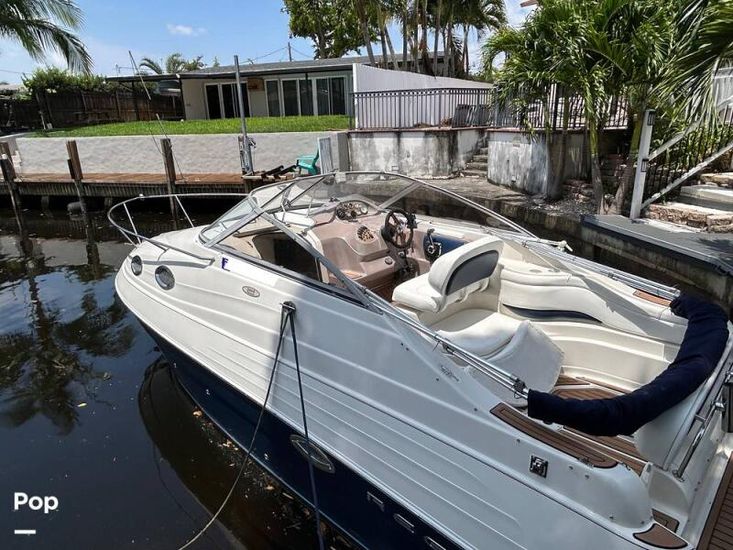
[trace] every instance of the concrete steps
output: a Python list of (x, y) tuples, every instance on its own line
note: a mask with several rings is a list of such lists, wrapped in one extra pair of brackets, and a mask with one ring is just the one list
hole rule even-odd
[(707, 173), (699, 175), (699, 181), (703, 184), (707, 184), (719, 186), (724, 187), (733, 188), (733, 172), (729, 172), (725, 173)]
[(463, 175), (467, 176), (487, 178), (488, 170), (488, 147), (484, 146), (480, 146), (473, 155), (470, 161), (466, 164), (466, 168), (461, 171)]
[(672, 223), (710, 232), (720, 233), (733, 232), (733, 211), (728, 211), (680, 202), (671, 202), (663, 204), (653, 204), (648, 207), (646, 214), (646, 218)]
[(680, 192), (679, 201), (683, 203), (726, 211), (733, 212), (733, 188), (707, 184), (708, 185), (693, 185), (680, 188)]
[(691, 228), (701, 231), (720, 233), (726, 233), (733, 232), (733, 173), (705, 173), (698, 177), (699, 184), (680, 187), (678, 201), (650, 205), (646, 213), (647, 218), (671, 223), (684, 228)]

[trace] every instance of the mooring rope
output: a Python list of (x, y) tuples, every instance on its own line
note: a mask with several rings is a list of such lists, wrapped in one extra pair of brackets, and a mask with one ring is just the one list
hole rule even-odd
[[(131, 50), (128, 50), (128, 52), (134, 71), (139, 77), (143, 90), (146, 95), (152, 110), (152, 98), (145, 84), (142, 74), (139, 69)], [(186, 176), (182, 170), (179, 161), (171, 144), (171, 153), (177, 169), (181, 176), (184, 183), (188, 183)], [(160, 127), (162, 133), (166, 139), (170, 141), (170, 138), (158, 113), (156, 111), (155, 116)], [(154, 134), (150, 128), (148, 128), (150, 135), (153, 140), (155, 146), (161, 156), (165, 156), (157, 142)]]
[[(292, 314), (296, 309), (291, 305), (292, 309), (284, 304), (281, 312), (280, 331), (273, 366), (265, 396), (250, 443), (245, 455), (244, 460), (234, 481), (230, 489), (222, 503), (214, 514), (206, 524), (188, 541), (177, 550), (183, 550), (187, 548), (202, 536), (212, 524), (216, 521), (234, 493), (236, 487), (243, 474), (251, 456), (255, 440), (262, 422), (275, 377), (275, 374), (285, 334), (285, 330), (288, 324), (288, 319), (291, 319), (291, 329), (293, 336), (294, 346), (295, 344), (295, 335), (292, 322)], [(320, 523), (318, 529), (320, 542)], [(318, 510), (315, 517), (319, 517)], [(296, 353), (296, 366), (297, 364), (297, 351)], [(323, 549), (321, 541), (321, 550)]]
[(292, 302), (288, 301), (283, 303), (283, 309), (289, 312), (287, 316), (289, 320), (293, 344), (293, 348), (301, 406), (304, 434), (307, 451), (310, 482), (314, 508), (315, 512), (316, 527), (319, 545), (319, 550), (324, 550), (324, 544), (321, 526), (320, 511), (318, 501), (313, 464), (312, 450), (309, 435), (305, 405), (297, 347), (297, 342), (294, 321), (295, 306)]

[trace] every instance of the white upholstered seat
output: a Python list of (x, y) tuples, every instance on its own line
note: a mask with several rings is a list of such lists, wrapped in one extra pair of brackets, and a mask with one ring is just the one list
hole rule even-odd
[(467, 351), (483, 357), (492, 354), (509, 343), (519, 328), (521, 321), (502, 314), (482, 309), (466, 309), (458, 312), (432, 325), (431, 328), (439, 334)]
[[(451, 303), (456, 311), (440, 318), (429, 327), (461, 348), (490, 361), (493, 365), (517, 376), (530, 388), (542, 391), (551, 391), (562, 368), (563, 353), (544, 332), (529, 321), (521, 321), (491, 310), (472, 307), (460, 308), (460, 303), (476, 292), (481, 292), (489, 286), (490, 278), (498, 262), (503, 243), (497, 238), (489, 236), (460, 247), (439, 257), (428, 273), (401, 284), (394, 290), (393, 301), (398, 305), (419, 313), (441, 314)], [(527, 403), (480, 372), (470, 368), (471, 375), (505, 401), (521, 407)]]
[(440, 256), (433, 264), (428, 273), (407, 281), (396, 287), (393, 293), (393, 301), (418, 311), (437, 313), (443, 310), (446, 306), (464, 299), (473, 292), (484, 290), (488, 285), (490, 277), (496, 267), (503, 244), (501, 240), (491, 235), (461, 246)]

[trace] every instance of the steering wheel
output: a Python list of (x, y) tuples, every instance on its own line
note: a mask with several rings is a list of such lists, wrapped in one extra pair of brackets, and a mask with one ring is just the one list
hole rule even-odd
[(402, 250), (409, 248), (413, 240), (414, 235), (415, 221), (414, 215), (401, 208), (392, 208), (387, 213), (384, 224), (381, 230), (381, 234), (385, 241)]

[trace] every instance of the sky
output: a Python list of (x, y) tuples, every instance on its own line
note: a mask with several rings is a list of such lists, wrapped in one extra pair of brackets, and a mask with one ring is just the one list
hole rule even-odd
[[(94, 63), (93, 73), (107, 75), (132, 74), (129, 50), (137, 61), (144, 55), (160, 61), (172, 52), (180, 52), (187, 58), (199, 56), (209, 65), (216, 56), (222, 65), (233, 63), (233, 54), (238, 54), (241, 62), (274, 62), (288, 60), (287, 44), (290, 39), (292, 59), (311, 59), (313, 55), (312, 42), (305, 38), (289, 38), (288, 15), (282, 12), (282, 0), (219, 0), (204, 2), (200, 1), (142, 0), (76, 0), (84, 14), (85, 22), (79, 34), (92, 56)], [(55, 52), (50, 52), (46, 60), (39, 62), (31, 59), (18, 43), (3, 39), (0, 43), (0, 80), (20, 84), (23, 73), (31, 73), (35, 68), (50, 65), (65, 67), (62, 56)], [(518, 25), (530, 10), (519, 6), (520, 0), (505, 0), (510, 24)], [(469, 53), (474, 61), (478, 59), (479, 43), (474, 33), (469, 44)], [(393, 28), (390, 33), (394, 44), (402, 44), (398, 28)], [(375, 43), (375, 52), (380, 50)]]

